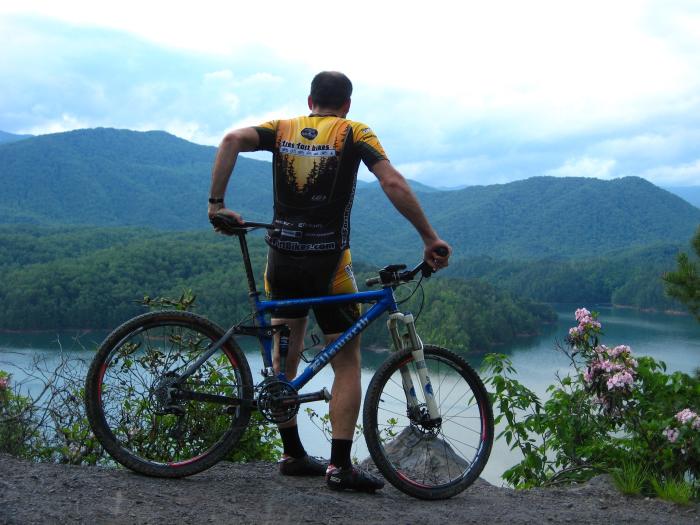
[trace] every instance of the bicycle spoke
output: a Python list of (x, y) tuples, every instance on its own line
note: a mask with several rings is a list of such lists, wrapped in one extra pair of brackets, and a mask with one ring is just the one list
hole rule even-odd
[[(388, 480), (398, 488), (409, 494), (426, 499), (441, 499), (457, 493), (474, 481), (483, 468), (493, 440), (491, 411), (484, 412), (484, 407), (489, 407), (487, 393), (470, 367), (454, 355), (444, 350), (426, 346), (424, 352), (427, 371), (433, 386), (434, 398), (441, 416), (440, 427), (435, 429), (435, 422), (427, 417), (427, 404), (416, 369), (411, 368), (411, 377), (419, 397), (417, 406), (408, 407), (408, 402), (399, 394), (403, 389), (400, 370), (406, 363), (407, 351), (392, 358), (391, 368), (380, 369), (370, 385), (364, 420), (366, 429), (376, 428), (376, 432), (366, 432), (366, 438), (373, 460)], [(396, 417), (397, 421), (393, 424), (383, 422), (387, 417)], [(384, 440), (385, 433), (391, 431), (392, 440)], [(406, 427), (400, 422), (409, 422)], [(406, 408), (406, 415), (400, 414)]]
[[(89, 418), (102, 440), (106, 440), (109, 453), (126, 466), (147, 474), (174, 477), (199, 471), (226, 452), (226, 448), (241, 436), (251, 411), (240, 406), (230, 414), (222, 404), (192, 399), (184, 399), (177, 395), (176, 374), (189, 364), (222, 335), (206, 321), (186, 312), (157, 312), (135, 318), (132, 325), (125, 325), (113, 333), (101, 347), (90, 371), (91, 385)], [(234, 358), (230, 348), (219, 350), (199, 367), (183, 386), (187, 390), (205, 394), (241, 396), (241, 387), (247, 385), (246, 391), (253, 392), (249, 371), (243, 376), (238, 364), (245, 361), (240, 352)]]

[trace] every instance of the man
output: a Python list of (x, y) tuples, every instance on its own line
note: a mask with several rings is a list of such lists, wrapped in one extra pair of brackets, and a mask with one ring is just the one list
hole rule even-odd
[[(427, 220), (415, 196), (403, 177), (390, 163), (378, 139), (367, 125), (345, 119), (351, 104), (352, 84), (346, 76), (337, 72), (320, 72), (312, 81), (308, 104), (312, 114), (288, 120), (274, 120), (255, 127), (241, 128), (227, 134), (220, 145), (213, 169), (208, 210), (209, 217), (224, 213), (243, 223), (242, 216), (225, 207), (223, 200), (228, 182), (239, 152), (265, 150), (273, 152), (274, 229), (265, 236), (269, 249), (265, 280), (266, 293), (273, 299), (293, 298), (357, 292), (349, 249), (350, 215), (360, 159), (377, 178), (390, 201), (414, 226), (424, 242), (424, 258), (435, 270), (448, 265), (449, 245), (440, 239)], [(279, 426), (284, 449), (279, 471), (286, 475), (325, 475), (328, 486), (333, 490), (349, 489), (371, 492), (383, 486), (383, 481), (351, 463), (352, 439), (360, 407), (360, 337), (356, 336), (331, 361), (335, 375), (329, 411), (332, 430), (331, 456), (329, 466), (307, 455), (299, 438), (295, 419)], [(271, 323), (288, 325), (291, 331), (285, 372), (289, 379), (295, 378), (307, 323), (307, 308), (276, 313)], [(328, 342), (333, 341), (360, 316), (359, 305), (314, 307), (315, 317)], [(274, 359), (275, 372), (279, 371), (278, 348), (275, 340)], [(448, 249), (448, 256), (439, 256), (437, 250)]]

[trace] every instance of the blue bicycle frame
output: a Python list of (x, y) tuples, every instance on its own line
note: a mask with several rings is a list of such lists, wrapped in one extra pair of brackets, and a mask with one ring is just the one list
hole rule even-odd
[[(293, 307), (355, 303), (376, 303), (350, 327), (333, 342), (325, 347), (299, 375), (289, 382), (284, 371), (277, 374), (278, 379), (288, 382), (298, 391), (316, 375), (340, 350), (348, 341), (360, 333), (373, 321), (387, 311), (393, 313), (399, 311), (390, 285), (379, 290), (329, 296), (280, 300), (259, 300), (260, 294), (257, 290), (245, 235), (249, 228), (236, 228), (228, 232), (239, 237), (240, 246), (248, 283), (250, 304), (255, 323), (255, 327), (244, 327), (239, 324), (233, 326), (215, 343), (188, 367), (177, 379), (181, 383), (193, 373), (235, 334), (256, 335), (261, 345), (263, 361), (265, 367), (264, 374), (269, 375), (273, 374), (272, 362), (273, 338), (276, 327), (272, 327), (266, 316), (273, 310), (282, 310)], [(255, 223), (246, 223), (252, 227), (271, 227), (271, 225)]]
[[(350, 294), (297, 299), (259, 301), (256, 291), (255, 302), (256, 324), (261, 327), (266, 327), (270, 326), (264, 314), (273, 310), (295, 307), (353, 303), (376, 303), (333, 342), (326, 346), (299, 375), (289, 382), (295, 389), (299, 390), (315, 376), (317, 372), (327, 364), (340, 350), (344, 344), (360, 333), (372, 322), (387, 311), (394, 312), (398, 310), (391, 286), (381, 290), (361, 292)], [(264, 353), (263, 359), (267, 367), (272, 361), (272, 351), (273, 343), (271, 337), (259, 337)], [(285, 374), (281, 372), (278, 376), (279, 379), (286, 380)]]
[[(180, 384), (193, 373), (234, 335), (256, 336), (260, 342), (264, 366), (263, 375), (270, 377), (274, 376), (272, 356), (274, 334), (280, 332), (280, 371), (275, 377), (289, 384), (298, 392), (339, 352), (346, 343), (359, 334), (372, 322), (385, 312), (389, 312), (389, 323), (396, 350), (404, 347), (395, 329), (398, 318), (407, 325), (411, 349), (416, 361), (422, 389), (426, 397), (428, 412), (434, 420), (439, 419), (439, 414), (423, 359), (423, 347), (416, 333), (412, 315), (400, 313), (393, 293), (393, 281), (389, 281), (380, 290), (316, 297), (279, 300), (260, 300), (255, 281), (245, 235), (250, 228), (260, 227), (271, 228), (270, 224), (248, 223), (242, 227), (238, 225), (225, 231), (239, 238), (240, 246), (248, 283), (250, 304), (255, 326), (234, 325), (216, 342), (198, 358), (176, 380)], [(289, 329), (286, 325), (272, 326), (266, 317), (283, 309), (303, 306), (307, 307), (349, 303), (374, 303), (372, 307), (335, 340), (318, 353), (303, 371), (290, 381), (285, 374)], [(402, 370), (403, 384), (409, 406), (418, 406), (414, 386), (407, 374)], [(325, 389), (306, 400), (327, 399)], [(408, 273), (412, 276), (421, 269), (421, 265)], [(380, 281), (372, 279), (376, 284)]]

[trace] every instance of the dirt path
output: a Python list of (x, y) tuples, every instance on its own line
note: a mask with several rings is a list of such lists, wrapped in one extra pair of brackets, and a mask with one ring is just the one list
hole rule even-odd
[(273, 464), (259, 463), (241, 465), (222, 463), (204, 473), (183, 480), (166, 480), (143, 477), (124, 470), (79, 467), (51, 464), (35, 464), (0, 454), (0, 524), (58, 523), (101, 524), (192, 524), (225, 523), (247, 524), (286, 523), (318, 524), (385, 523), (394, 525), (418, 523), (497, 523), (520, 524), (543, 523), (643, 523), (700, 524), (700, 505), (682, 507), (656, 500), (634, 499), (620, 496), (603, 476), (581, 486), (558, 489), (519, 491), (495, 487), (485, 482), (479, 482), (457, 497), (441, 502), (426, 502), (411, 498), (389, 486), (374, 495), (330, 492), (320, 479), (282, 478)]

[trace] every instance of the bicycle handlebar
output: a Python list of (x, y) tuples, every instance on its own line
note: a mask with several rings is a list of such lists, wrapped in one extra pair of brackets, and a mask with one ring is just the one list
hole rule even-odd
[(210, 218), (211, 224), (221, 232), (227, 235), (238, 235), (257, 228), (271, 229), (275, 228), (272, 224), (247, 221), (240, 223), (236, 222), (234, 218), (229, 215), (217, 214)]
[[(374, 277), (366, 280), (366, 285), (370, 287), (380, 283), (387, 284), (406, 282), (411, 281), (420, 271), (424, 277), (428, 278), (434, 271), (427, 262), (423, 261), (413, 269), (408, 271), (401, 271), (406, 269), (406, 265), (390, 265), (380, 270), (378, 277)], [(261, 223), (249, 221), (242, 223), (237, 222), (232, 216), (223, 214), (216, 214), (210, 218), (211, 224), (220, 232), (227, 235), (241, 235), (258, 228), (267, 229), (273, 229), (274, 225), (267, 223)], [(438, 255), (444, 257), (449, 253), (446, 247), (439, 247), (435, 250)]]
[[(381, 283), (391, 285), (411, 281), (420, 271), (425, 278), (429, 278), (435, 271), (425, 260), (411, 270), (403, 271), (406, 267), (405, 265), (391, 265), (384, 268), (379, 271), (379, 276), (367, 279), (365, 282), (366, 286), (370, 287)], [(444, 257), (449, 253), (446, 247), (438, 247), (436, 250), (437, 255)]]

